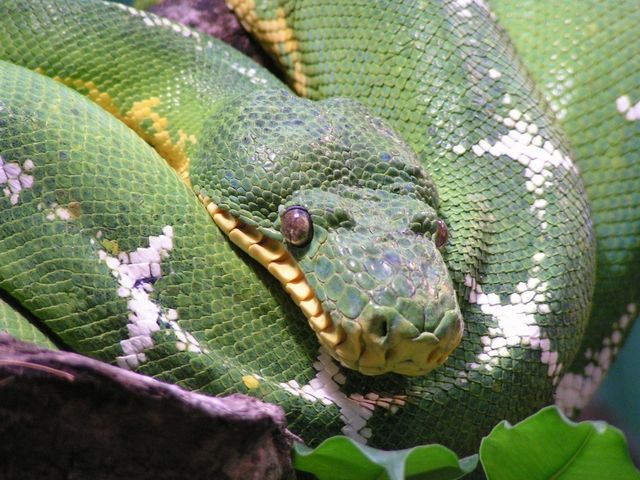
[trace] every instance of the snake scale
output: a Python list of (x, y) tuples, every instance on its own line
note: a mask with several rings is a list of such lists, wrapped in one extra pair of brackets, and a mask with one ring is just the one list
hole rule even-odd
[(281, 64), (296, 97), (271, 74), (215, 39), (151, 14), (107, 2), (59, 0), (1, 0), (0, 15), (0, 325), (21, 338), (63, 346), (195, 390), (213, 394), (243, 392), (283, 406), (292, 430), (311, 445), (340, 432), (377, 447), (397, 448), (438, 441), (462, 454), (476, 451), (480, 438), (503, 418), (515, 422), (554, 400), (571, 414), (579, 410), (605, 374), (635, 318), (640, 297), (640, 43), (637, 38), (640, 10), (637, 2), (370, 1), (229, 1), (243, 23)]

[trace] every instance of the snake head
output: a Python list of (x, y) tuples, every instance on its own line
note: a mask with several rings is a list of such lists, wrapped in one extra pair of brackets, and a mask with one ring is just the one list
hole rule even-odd
[[(447, 237), (446, 224), (437, 216), (437, 191), (430, 177), (421, 167), (412, 149), (385, 123), (355, 101), (339, 99), (313, 103), (279, 91), (260, 91), (231, 102), (217, 113), (190, 170), (195, 190), (240, 222), (241, 228), (223, 227), (238, 244), (276, 275), (306, 316), (319, 341), (342, 364), (369, 376), (393, 372), (406, 375), (423, 375), (442, 364), (462, 339), (463, 322), (453, 285), (441, 252)], [(254, 246), (263, 236), (272, 249)], [(264, 262), (254, 251), (269, 251)], [(299, 273), (281, 273), (277, 264), (288, 270)]]
[[(437, 243), (440, 236), (442, 221), (437, 219), (436, 212), (419, 200), (387, 191), (340, 185), (330, 191), (319, 189), (307, 189), (295, 192), (281, 208), (283, 214), (303, 208), (308, 212), (312, 233), (306, 245), (295, 245), (289, 242), (287, 247), (296, 261), (320, 303), (323, 312), (309, 317), (309, 322), (321, 342), (343, 365), (369, 375), (394, 372), (406, 375), (424, 374), (441, 364), (460, 341), (462, 319), (451, 280)], [(284, 230), (287, 217), (282, 214), (276, 225)]]

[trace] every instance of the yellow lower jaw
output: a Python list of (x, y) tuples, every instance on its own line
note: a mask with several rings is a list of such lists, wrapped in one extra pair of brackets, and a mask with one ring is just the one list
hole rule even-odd
[(307, 318), (311, 327), (316, 333), (321, 343), (332, 350), (345, 339), (346, 335), (342, 329), (335, 327), (330, 317), (323, 309), (314, 292), (297, 263), (280, 243), (265, 236), (254, 227), (244, 224), (227, 212), (221, 209), (207, 197), (200, 195), (200, 199), (214, 221), (230, 240), (257, 261), (281, 282), (285, 290), (299, 307)]

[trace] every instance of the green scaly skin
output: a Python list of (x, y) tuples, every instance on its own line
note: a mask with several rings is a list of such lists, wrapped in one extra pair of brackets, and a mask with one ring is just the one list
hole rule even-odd
[(46, 348), (52, 349), (56, 349), (56, 347), (47, 336), (46, 336), (31, 323), (20, 313), (12, 306), (0, 298), (0, 331), (3, 331), (26, 342), (35, 343)]
[[(23, 187), (0, 198), (0, 292), (11, 297), (74, 349), (193, 389), (215, 394), (242, 391), (284, 406), (292, 429), (312, 445), (332, 434), (346, 433), (379, 447), (400, 448), (420, 443), (441, 442), (463, 454), (476, 450), (480, 438), (500, 419), (519, 420), (547, 403), (579, 349), (584, 331), (601, 318), (588, 319), (594, 272), (594, 238), (582, 181), (572, 163), (568, 144), (503, 35), (480, 4), (464, 2), (372, 10), (368, 2), (335, 9), (285, 5), (286, 19), (307, 58), (281, 58), (293, 71), (301, 60), (311, 97), (355, 96), (388, 122), (407, 139), (437, 186), (438, 195), (410, 152), (382, 122), (361, 120), (363, 109), (341, 100), (327, 106), (326, 122), (307, 112), (325, 108), (294, 101), (263, 89), (283, 90), (274, 78), (237, 53), (204, 36), (132, 10), (94, 2), (1, 2), (0, 7), (0, 58), (7, 61), (0, 69), (0, 153), (14, 174), (19, 167)], [(370, 287), (352, 281), (360, 273), (342, 258), (363, 244), (364, 261), (380, 260), (378, 251), (366, 251), (371, 239), (413, 229), (418, 235), (399, 249), (403, 267), (425, 254), (434, 260), (421, 274), (456, 293), (467, 330), (461, 344), (443, 366), (421, 378), (392, 374), (370, 377), (339, 367), (319, 346), (302, 313), (272, 276), (227, 241), (188, 187), (144, 140), (154, 143), (179, 166), (189, 157), (193, 183), (220, 204), (277, 239), (277, 210), (292, 203), (307, 204), (329, 240), (297, 255), (313, 286), (327, 295), (342, 314), (354, 306), (340, 297), (336, 282), (359, 287), (377, 308), (398, 299), (369, 293), (390, 279), (381, 274)], [(355, 152), (341, 181), (327, 180), (335, 169), (324, 169), (317, 182), (304, 162), (276, 185), (261, 173), (254, 186), (222, 182), (249, 165), (239, 160), (220, 167), (211, 152), (237, 152), (239, 145), (293, 146), (293, 159), (302, 152), (297, 140), (306, 138), (311, 164), (323, 169), (322, 148)], [(513, 145), (502, 137), (520, 127), (542, 140), (532, 159), (513, 159)], [(135, 262), (127, 251), (160, 264), (154, 278), (117, 276), (117, 262)], [(443, 254), (449, 273), (439, 271), (440, 254), (430, 242), (436, 210), (452, 234)], [(62, 85), (11, 64), (57, 76), (137, 128), (143, 140), (111, 115)], [(234, 123), (235, 112), (268, 118), (276, 137), (258, 138), (266, 123)], [(350, 131), (361, 129), (364, 139), (388, 131), (399, 151), (388, 152), (389, 138), (378, 139), (373, 147), (349, 139)], [(257, 211), (239, 204), (255, 186), (271, 198)], [(318, 145), (307, 132), (327, 124), (339, 147)], [(455, 307), (429, 298), (421, 301), (438, 316)], [(307, 114), (314, 118), (298, 132), (283, 127)], [(408, 168), (383, 168), (382, 152)], [(622, 229), (619, 238), (637, 253), (637, 241)], [(637, 154), (637, 121), (630, 146), (622, 151)], [(426, 280), (404, 274), (410, 281), (406, 290)], [(624, 93), (638, 98), (638, 84)], [(268, 10), (258, 13), (268, 19), (278, 14)]]
[[(496, 319), (516, 325), (520, 319), (511, 305), (532, 297), (532, 288), (521, 283), (544, 278), (527, 266), (524, 256), (515, 261), (517, 253), (545, 252), (542, 269), (567, 289), (561, 294), (552, 287), (543, 301), (534, 287), (533, 303), (550, 302), (551, 311), (560, 313), (561, 323), (574, 325), (572, 338), (558, 338), (540, 358), (556, 364), (555, 401), (571, 415), (587, 404), (621, 347), (637, 315), (640, 296), (640, 124), (640, 47), (634, 27), (640, 19), (638, 2), (519, 2), (468, 0), (444, 2), (377, 2), (355, 1), (343, 6), (330, 1), (271, 0), (260, 3), (255, 11), (244, 2), (231, 1), (248, 30), (252, 31), (284, 66), (291, 86), (313, 99), (346, 96), (358, 99), (387, 121), (411, 144), (437, 185), (442, 205), (439, 213), (450, 224), (452, 240), (444, 255), (455, 284), (469, 286), (468, 273), (483, 286), (483, 291), (497, 293), (506, 309), (482, 307), (492, 318), (471, 320), (478, 297), (463, 291), (462, 308), (468, 329), (479, 323), (494, 328)], [(580, 224), (554, 224), (548, 208), (564, 208), (563, 201), (548, 200), (547, 195), (565, 182), (545, 171), (540, 193), (532, 184), (540, 162), (528, 163), (526, 156), (517, 161), (529, 171), (508, 172), (522, 153), (549, 163), (544, 151), (527, 152), (534, 147), (564, 151), (579, 167), (588, 196), (597, 249), (594, 295), (585, 297), (576, 282), (588, 283), (590, 279), (573, 277), (568, 283), (556, 275), (562, 255), (576, 256), (563, 248), (554, 229), (574, 229)], [(272, 35), (275, 18), (292, 33), (286, 40), (297, 44), (293, 51)], [(528, 181), (516, 197), (526, 203), (517, 206), (506, 192), (518, 191), (517, 185), (508, 186), (518, 175)], [(589, 319), (583, 323), (571, 310), (591, 298)], [(477, 331), (490, 345), (505, 332)], [(519, 231), (518, 225), (537, 223), (538, 232), (526, 226)], [(536, 323), (553, 328), (537, 315)], [(550, 357), (556, 349), (561, 353), (557, 359)], [(557, 247), (564, 253), (546, 253)], [(486, 211), (494, 215), (487, 223)], [(532, 235), (525, 241), (524, 229)]]
[[(596, 237), (596, 281), (591, 314), (579, 351), (564, 382), (575, 386), (583, 378), (591, 378), (606, 373), (609, 364), (617, 354), (637, 315), (640, 284), (640, 175), (640, 121), (619, 108), (619, 98), (627, 96), (634, 105), (640, 100), (640, 44), (633, 28), (640, 20), (640, 6), (634, 1), (609, 3), (595, 2), (565, 2), (559, 5), (540, 2), (522, 2), (518, 9), (510, 8), (508, 2), (490, 2), (501, 24), (511, 36), (518, 51), (556, 116), (558, 122), (569, 139), (588, 193)], [(583, 391), (583, 399), (567, 409), (569, 413), (583, 407), (599, 383), (596, 379)], [(527, 48), (534, 41), (538, 48)]]
[[(419, 362), (444, 353), (438, 348), (432, 352), (429, 346), (441, 343), (445, 352), (452, 350), (457, 342), (462, 320), (448, 272), (433, 238), (437, 233), (437, 198), (432, 180), (420, 167), (413, 151), (387, 126), (359, 104), (345, 99), (329, 100), (315, 103), (295, 97), (286, 91), (261, 90), (242, 98), (234, 98), (224, 103), (206, 122), (206, 133), (194, 154), (190, 171), (194, 190), (212, 199), (218, 206), (276, 241), (283, 242), (279, 214), (292, 207), (302, 205), (310, 212), (315, 233), (310, 243), (302, 247), (287, 246), (334, 325), (346, 331), (347, 339), (337, 350), (346, 365), (366, 374), (400, 373), (425, 374), (430, 363)], [(361, 340), (368, 343), (361, 349), (353, 349)], [(417, 363), (411, 359), (419, 351)]]

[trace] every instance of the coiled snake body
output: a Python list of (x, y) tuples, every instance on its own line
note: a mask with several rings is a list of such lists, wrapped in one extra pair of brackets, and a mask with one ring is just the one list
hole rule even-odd
[(293, 88), (316, 103), (293, 96), (274, 77), (233, 50), (198, 32), (122, 5), (94, 2), (0, 1), (0, 263), (1, 325), (25, 339), (42, 340), (32, 321), (70, 348), (192, 389), (217, 394), (241, 391), (284, 406), (293, 431), (312, 444), (339, 432), (380, 447), (398, 448), (437, 441), (466, 454), (499, 419), (518, 420), (554, 400), (570, 412), (578, 410), (595, 388), (618, 351), (636, 314), (639, 297), (638, 258), (640, 242), (640, 51), (632, 30), (640, 15), (636, 2), (577, 3), (451, 1), (447, 2), (230, 2), (245, 24), (283, 65)]

